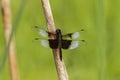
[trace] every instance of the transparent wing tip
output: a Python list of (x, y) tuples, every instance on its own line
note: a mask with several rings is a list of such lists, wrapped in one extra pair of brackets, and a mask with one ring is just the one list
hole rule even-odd
[(72, 41), (71, 45), (70, 45), (69, 49), (73, 49), (78, 47), (79, 45), (79, 41)]
[(82, 40), (78, 41), (72, 41), (71, 45), (70, 45), (69, 49), (74, 49), (82, 45), (86, 44), (86, 41), (85, 40)]
[(79, 32), (75, 32), (72, 36), (73, 39), (75, 39), (79, 37), (80, 35), (80, 33)]
[(48, 33), (44, 30), (43, 29), (39, 29), (39, 33), (38, 31), (39, 35), (40, 35), (44, 37), (48, 37)]
[(48, 48), (49, 46), (49, 44), (47, 40), (41, 40), (41, 45)]

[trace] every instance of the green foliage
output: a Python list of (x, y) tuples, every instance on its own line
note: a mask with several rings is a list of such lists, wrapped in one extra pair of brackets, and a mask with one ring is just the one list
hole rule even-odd
[[(120, 36), (119, 38), (120, 30), (119, 32), (120, 26), (120, 9), (120, 1), (118, 0), (112, 0), (100, 2), (98, 2), (103, 0), (68, 0), (62, 0), (64, 1), (58, 0), (50, 0), (56, 27), (62, 29), (62, 32), (65, 33), (77, 31), (81, 29), (81, 28), (85, 29), (85, 31), (82, 35), (81, 39), (85, 39), (88, 43), (76, 49), (68, 51), (69, 50), (63, 50), (63, 55), (70, 79), (71, 80), (120, 80), (120, 58), (119, 60), (120, 54)], [(34, 39), (35, 38), (40, 36), (33, 29), (34, 25), (38, 25), (42, 28), (47, 29), (44, 15), (40, 0), (36, 0), (32, 1), (27, 1), (25, 9), (18, 13), (22, 14), (19, 24), (17, 30), (15, 34), (18, 63), (20, 71), (21, 80), (57, 80), (57, 75), (55, 66), (51, 49), (42, 47), (39, 42), (35, 42)], [(1, 12), (0, 15), (0, 60), (2, 59), (4, 50), (3, 24), (2, 23)], [(20, 6), (20, 0), (17, 1), (13, 0), (11, 2), (13, 20), (14, 22), (16, 18), (15, 14), (16, 15)], [(2, 80), (10, 80), (9, 76), (8, 65), (6, 61), (5, 65), (5, 69), (4, 67), (2, 75)]]

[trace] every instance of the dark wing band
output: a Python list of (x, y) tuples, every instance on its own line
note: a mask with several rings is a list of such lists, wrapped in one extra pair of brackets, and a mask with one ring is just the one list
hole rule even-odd
[(85, 44), (85, 41), (83, 40), (62, 40), (62, 48), (65, 49), (74, 49), (83, 44)]
[(62, 39), (71, 39), (69, 40), (73, 39), (76, 39), (80, 37), (82, 33), (83, 31), (84, 33), (84, 29), (82, 29), (76, 32), (66, 34), (62, 36)]

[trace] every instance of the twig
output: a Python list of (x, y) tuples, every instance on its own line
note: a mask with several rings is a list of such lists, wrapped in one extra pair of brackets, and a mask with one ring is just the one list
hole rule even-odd
[[(60, 80), (68, 80), (68, 76), (65, 65), (64, 64), (63, 58), (62, 61), (59, 56), (60, 54), (60, 53), (59, 49), (53, 49), (53, 53), (55, 62), (58, 75), (59, 79)], [(46, 16), (46, 21), (48, 29), (49, 32), (54, 33), (55, 33), (56, 29), (55, 28), (54, 20), (52, 14), (52, 12), (50, 6), (49, 0), (42, 0), (42, 4), (44, 12), (45, 18)], [(51, 35), (50, 38), (55, 39), (55, 36)]]
[[(6, 45), (8, 45), (8, 42), (10, 38), (10, 36), (12, 29), (12, 23), (11, 14), (10, 5), (10, 1), (8, 0), (1, 0), (2, 8), (2, 13), (4, 26), (5, 40)], [(18, 69), (16, 59), (16, 54), (15, 47), (14, 38), (12, 38), (12, 40), (10, 44), (9, 51), (8, 59), (9, 57), (8, 61), (9, 59), (9, 67), (11, 76), (11, 80), (19, 80)]]

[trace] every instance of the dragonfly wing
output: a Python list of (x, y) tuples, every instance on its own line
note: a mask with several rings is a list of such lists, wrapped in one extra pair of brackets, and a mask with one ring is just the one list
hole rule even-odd
[(47, 47), (45, 48), (49, 48), (49, 44), (48, 40), (40, 40), (42, 46)]
[(79, 31), (75, 32), (66, 34), (61, 37), (64, 39), (76, 39), (80, 37), (81, 33), (81, 32), (85, 31), (82, 29)]
[(62, 40), (62, 48), (65, 49), (74, 49), (81, 45), (85, 43), (85, 41), (83, 40)]
[(80, 35), (80, 33), (78, 32), (74, 32), (76, 33), (71, 34), (72, 39), (77, 39)]
[(72, 41), (70, 47), (69, 45), (69, 49), (74, 49), (78, 47), (79, 45), (79, 41)]
[(44, 37), (48, 37), (48, 32), (42, 29), (39, 29), (39, 33), (38, 31), (39, 35), (40, 35)]
[(72, 40), (62, 40), (62, 48), (64, 49), (68, 49), (71, 44)]
[(55, 49), (59, 48), (58, 47), (58, 40), (56, 39), (52, 40), (54, 39), (49, 39), (49, 42), (50, 48)]
[(41, 41), (41, 45), (48, 48), (49, 47), (53, 49), (57, 49), (58, 47), (58, 42), (59, 41), (50, 39), (48, 40), (39, 40)]
[(45, 38), (48, 38), (48, 32), (45, 30), (37, 26), (34, 27), (34, 28), (38, 33), (40, 35)]

